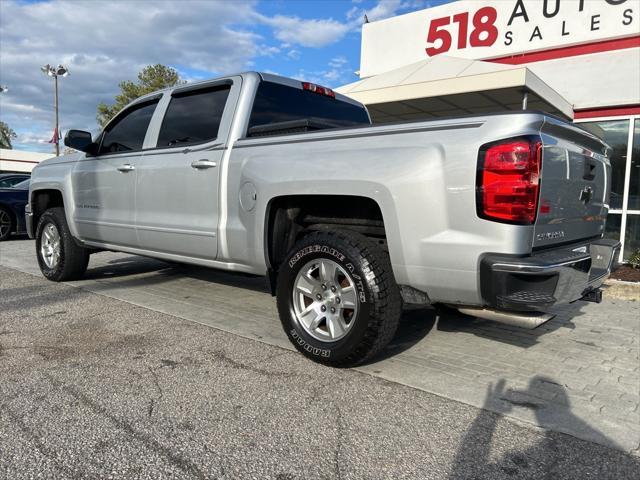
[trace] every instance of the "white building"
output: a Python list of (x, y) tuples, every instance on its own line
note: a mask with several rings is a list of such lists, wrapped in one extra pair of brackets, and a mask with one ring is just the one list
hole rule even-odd
[(54, 154), (10, 149), (0, 149), (0, 173), (14, 173), (18, 172), (23, 173), (30, 173), (37, 164), (46, 159), (54, 156)]
[(640, 246), (640, 0), (463, 0), (363, 25), (361, 54), (360, 81), (336, 89), (368, 105), (374, 122), (401, 121), (526, 108), (544, 110), (577, 122), (600, 136), (614, 148), (611, 209), (607, 224), (607, 235), (623, 241), (622, 257), (626, 258)]

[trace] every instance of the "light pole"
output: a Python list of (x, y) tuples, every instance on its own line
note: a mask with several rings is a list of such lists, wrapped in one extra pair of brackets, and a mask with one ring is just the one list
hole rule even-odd
[(61, 65), (54, 67), (48, 64), (41, 67), (41, 71), (47, 75), (54, 78), (54, 88), (55, 94), (54, 99), (55, 121), (55, 127), (54, 131), (56, 156), (59, 156), (59, 119), (58, 96), (58, 76), (66, 77), (70, 74), (67, 68)]

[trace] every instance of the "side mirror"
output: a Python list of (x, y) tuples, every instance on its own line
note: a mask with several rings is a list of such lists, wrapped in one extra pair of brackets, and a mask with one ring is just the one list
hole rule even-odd
[(80, 130), (69, 130), (66, 134), (64, 140), (64, 144), (69, 147), (73, 148), (77, 150), (92, 154), (95, 154), (96, 144), (93, 143), (91, 134), (88, 132)]

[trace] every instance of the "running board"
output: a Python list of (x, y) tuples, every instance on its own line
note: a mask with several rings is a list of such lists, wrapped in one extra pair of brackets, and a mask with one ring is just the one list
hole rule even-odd
[(510, 312), (498, 311), (481, 308), (458, 308), (459, 311), (464, 314), (504, 324), (529, 329), (533, 329), (539, 326), (555, 317), (553, 314), (534, 312)]

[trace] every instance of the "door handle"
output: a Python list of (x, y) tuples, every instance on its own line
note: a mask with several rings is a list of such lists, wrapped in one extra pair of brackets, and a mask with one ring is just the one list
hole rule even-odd
[(125, 164), (118, 167), (117, 166), (117, 170), (124, 173), (129, 172), (135, 170), (135, 168), (133, 165), (129, 164)]
[(210, 168), (217, 167), (217, 163), (214, 161), (212, 161), (204, 159), (199, 159), (201, 160), (196, 160), (191, 163), (191, 167), (197, 169), (206, 169)]

